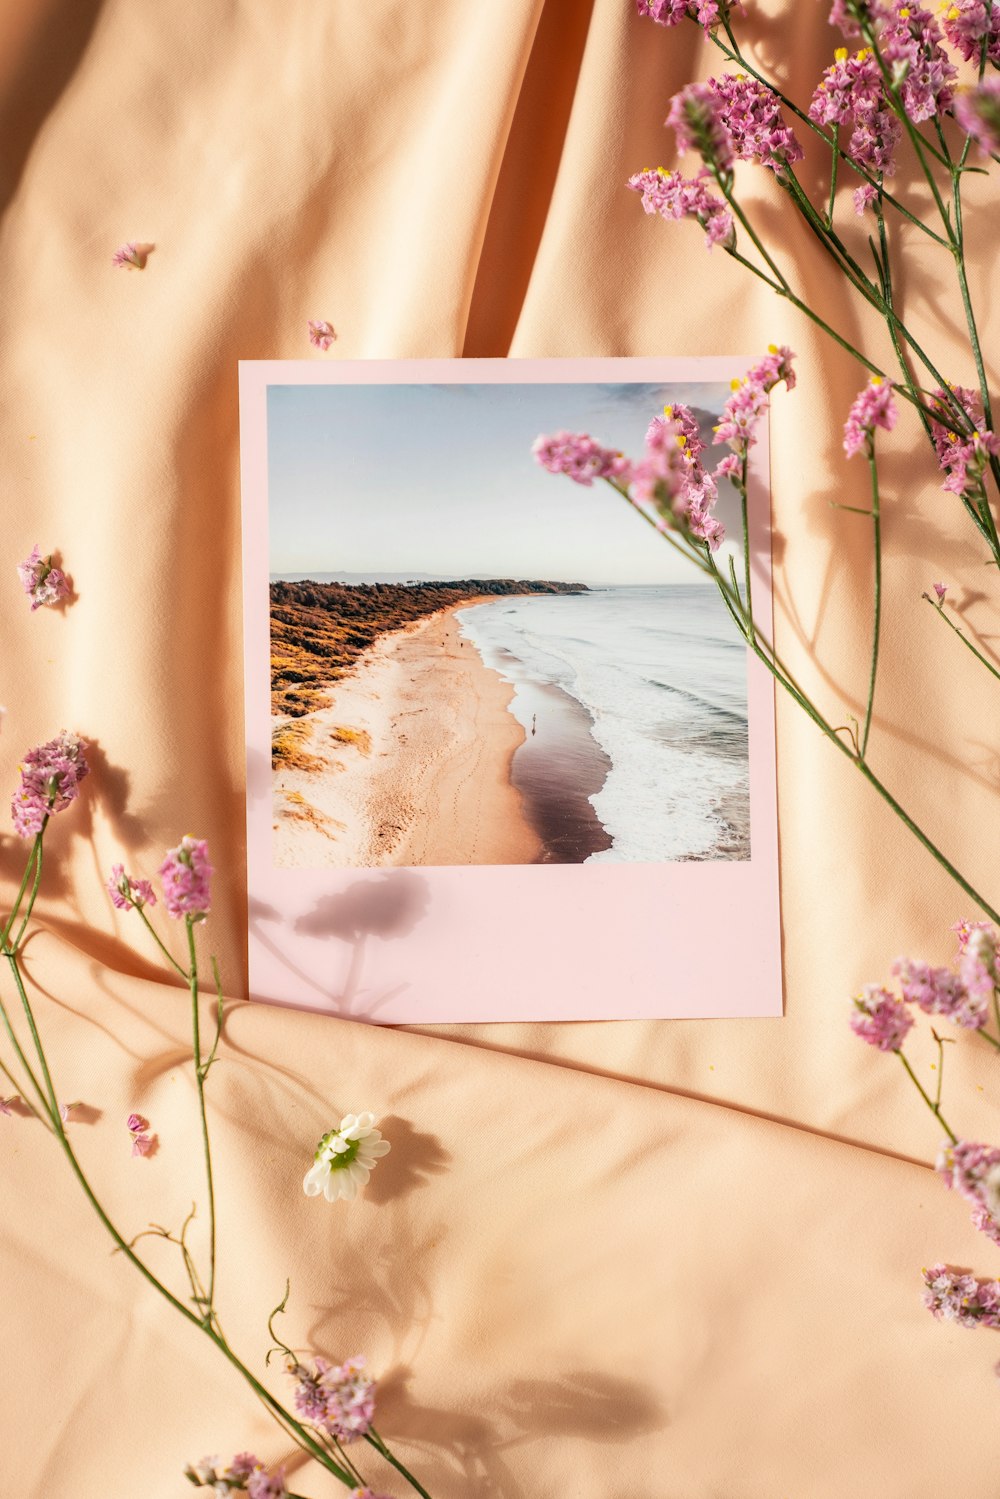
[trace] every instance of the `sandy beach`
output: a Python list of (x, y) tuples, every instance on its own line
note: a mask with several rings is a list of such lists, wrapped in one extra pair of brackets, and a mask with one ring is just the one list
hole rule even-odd
[(531, 863), (540, 855), (542, 843), (526, 818), (521, 793), (510, 783), (511, 762), (525, 732), (508, 710), (514, 689), (484, 663), (473, 645), (461, 637), (454, 613), (478, 600), (467, 600), (384, 636), (363, 653), (352, 675), (334, 683), (332, 705), (293, 722), (303, 726), (302, 754), (314, 760), (310, 768), (279, 767), (274, 774), (274, 863), (284, 867), (356, 867)]

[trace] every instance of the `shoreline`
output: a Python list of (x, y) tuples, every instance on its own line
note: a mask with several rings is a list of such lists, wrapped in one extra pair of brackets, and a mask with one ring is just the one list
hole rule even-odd
[(331, 704), (292, 722), (309, 726), (301, 747), (312, 768), (279, 765), (272, 773), (274, 861), (280, 867), (387, 867), (534, 863), (542, 853), (542, 842), (526, 815), (524, 799), (510, 777), (515, 754), (526, 733), (508, 709), (515, 689), (483, 661), (473, 643), (460, 635), (457, 610), (498, 599), (487, 594), (451, 604), (399, 630), (389, 631), (362, 653), (353, 672), (330, 685)]

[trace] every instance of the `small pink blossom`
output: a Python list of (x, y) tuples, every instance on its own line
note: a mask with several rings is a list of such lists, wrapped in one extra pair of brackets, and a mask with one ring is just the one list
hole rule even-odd
[(533, 444), (532, 451), (537, 462), (548, 471), (555, 474), (564, 474), (583, 486), (590, 487), (595, 479), (609, 479), (625, 482), (631, 473), (631, 465), (624, 455), (603, 447), (587, 434), (577, 434), (560, 431), (551, 435), (540, 435)]
[(694, 149), (701, 157), (706, 167), (720, 174), (726, 174), (731, 171), (734, 159), (733, 140), (722, 118), (722, 103), (713, 83), (696, 83), (687, 85), (673, 97), (665, 124), (676, 132), (678, 153), (683, 154)]
[(61, 1104), (59, 1110), (60, 1118), (65, 1125), (73, 1121), (73, 1116), (75, 1112), (80, 1106), (79, 1100), (67, 1103)]
[(937, 21), (930, 11), (911, 0), (884, 0), (879, 40), (882, 57), (898, 90), (905, 111), (911, 122), (920, 123), (941, 115), (950, 108), (954, 95), (953, 86), (958, 72), (942, 46), (943, 36)]
[(706, 31), (725, 20), (735, 13), (745, 14), (741, 0), (636, 0), (638, 16), (651, 18), (654, 22), (667, 27), (676, 25), (689, 18), (698, 22)]
[(328, 350), (337, 337), (336, 333), (332, 325), (324, 320), (309, 320), (307, 325), (309, 340), (312, 345), (323, 351)]
[(936, 582), (931, 585), (937, 597), (939, 605), (944, 603), (947, 591), (947, 586), (940, 582)]
[(28, 752), (20, 768), (21, 784), (13, 796), (11, 806), (14, 829), (23, 838), (40, 833), (49, 817), (66, 809), (78, 796), (80, 783), (90, 771), (84, 753), (84, 742), (76, 735), (62, 731), (58, 737)]
[(7, 1100), (0, 1096), (0, 1115), (9, 1116), (13, 1116), (15, 1110), (10, 1106), (19, 1101), (18, 1096), (16, 1094)]
[(808, 113), (815, 123), (826, 126), (851, 124), (852, 132), (848, 147), (849, 153), (860, 166), (873, 174), (893, 175), (895, 171), (894, 151), (902, 132), (902, 126), (890, 107), (885, 96), (882, 73), (872, 49), (864, 47), (849, 57), (847, 49), (838, 49), (834, 62), (826, 69), (813, 97)]
[(132, 1148), (131, 1153), (133, 1157), (145, 1157), (149, 1155), (153, 1148), (155, 1142), (155, 1138), (145, 1134), (137, 1134), (132, 1137)]
[(686, 178), (679, 172), (656, 168), (634, 174), (627, 182), (629, 189), (641, 193), (644, 211), (648, 214), (658, 214), (666, 220), (678, 221), (693, 217), (705, 231), (707, 249), (719, 244), (730, 250), (735, 244), (735, 232), (732, 212), (725, 201), (712, 192), (708, 185), (712, 175), (707, 168), (702, 168), (694, 178)]
[(987, 46), (987, 61), (1000, 67), (1000, 0), (953, 0), (953, 3), (946, 3), (942, 12), (942, 26), (948, 42), (957, 49), (965, 61), (978, 61), (984, 38)]
[(770, 391), (780, 382), (784, 382), (789, 391), (795, 387), (796, 379), (792, 362), (795, 356), (788, 347), (771, 345), (767, 354), (750, 369), (745, 377), (731, 381), (731, 394), (725, 404), (715, 431), (714, 443), (727, 444), (741, 459), (756, 442), (756, 427), (768, 408)]
[(349, 1443), (363, 1436), (370, 1430), (375, 1411), (375, 1382), (364, 1372), (365, 1360), (360, 1356), (347, 1360), (342, 1366), (333, 1366), (324, 1358), (318, 1356), (312, 1369), (294, 1362), (289, 1363), (288, 1372), (296, 1381), (294, 1403), (298, 1412), (342, 1442)]
[(112, 263), (116, 268), (133, 269), (145, 269), (151, 247), (133, 242), (126, 242), (113, 254)]
[(959, 1140), (955, 1142), (945, 1142), (939, 1154), (936, 1169), (950, 1189), (955, 1190), (972, 1204), (972, 1223), (975, 1228), (1000, 1246), (1000, 1150), (978, 1143)]
[(151, 883), (145, 879), (137, 879), (126, 874), (121, 863), (112, 866), (111, 874), (106, 886), (113, 904), (117, 909), (128, 910), (156, 904), (156, 897)]
[(850, 1027), (862, 1040), (882, 1051), (899, 1051), (914, 1022), (903, 1003), (885, 989), (869, 984), (854, 1000), (854, 1010), (850, 1017)]
[(727, 453), (716, 466), (713, 476), (716, 480), (724, 477), (735, 481), (742, 477), (742, 458), (736, 453)]
[(24, 591), (32, 600), (31, 606), (32, 612), (43, 606), (54, 606), (71, 594), (71, 585), (66, 575), (60, 568), (53, 566), (51, 556), (43, 558), (37, 543), (26, 560), (16, 565), (18, 573)]
[(865, 183), (856, 189), (853, 195), (854, 212), (860, 217), (878, 198), (878, 190), (872, 183)]
[(844, 452), (851, 457), (870, 446), (876, 427), (890, 432), (896, 423), (898, 413), (893, 394), (893, 384), (879, 376), (873, 376), (868, 384), (857, 397), (852, 405), (844, 429)]
[(185, 836), (177, 847), (169, 851), (159, 871), (163, 885), (165, 906), (170, 915), (176, 918), (204, 919), (210, 909), (210, 877), (214, 871), (208, 860), (208, 846), (206, 841)]
[(926, 1014), (942, 1016), (967, 1029), (981, 1029), (989, 1019), (988, 1008), (981, 994), (969, 990), (963, 981), (948, 968), (931, 966), (923, 962), (907, 958), (899, 958), (892, 964), (892, 973), (899, 979), (903, 1001), (914, 1004)]
[(149, 1126), (147, 1120), (142, 1116), (133, 1112), (128, 1117), (126, 1123), (127, 1129), (132, 1133), (140, 1133), (147, 1130)]
[(714, 91), (718, 116), (729, 137), (733, 153), (738, 160), (759, 162), (780, 176), (788, 165), (802, 159), (803, 151), (793, 132), (782, 116), (780, 101), (774, 91), (755, 78), (740, 73), (711, 79), (708, 86)]
[(923, 1272), (924, 1283), (923, 1304), (936, 1318), (955, 1322), (964, 1327), (1000, 1327), (1000, 1282), (993, 1280), (980, 1280), (967, 1273), (939, 1263)]
[(247, 1477), (245, 1491), (249, 1499), (286, 1499), (287, 1491), (283, 1469), (274, 1470), (271, 1474), (259, 1469), (254, 1471)]

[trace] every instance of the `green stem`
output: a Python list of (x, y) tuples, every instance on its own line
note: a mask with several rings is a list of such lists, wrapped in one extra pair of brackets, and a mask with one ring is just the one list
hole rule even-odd
[(902, 1050), (896, 1049), (896, 1053), (917, 1090), (927, 1106), (937, 1119), (952, 1144), (957, 1143), (957, 1137), (951, 1129), (941, 1114), (940, 1107), (933, 1102), (918, 1080)]
[(43, 840), (40, 834), (36, 839), (34, 851), (34, 863), (35, 871), (30, 894), (17, 935), (13, 942), (9, 942), (9, 936), (4, 939), (7, 944), (16, 951), (20, 948), (37, 898), (41, 880), (43, 861)]
[(840, 127), (838, 121), (833, 127), (831, 175), (826, 226), (828, 230), (832, 230), (833, 223), (839, 164), (839, 139)]
[(874, 606), (871, 662), (867, 701), (860, 750), (862, 760), (866, 754), (871, 725), (879, 655), (881, 620), (882, 568), (880, 509), (879, 487), (877, 469), (874, 453), (874, 439), (871, 435), (868, 440), (867, 453), (872, 489), (873, 550), (874, 560)]
[(149, 933), (153, 938), (161, 953), (168, 963), (184, 981), (188, 982), (189, 976), (187, 971), (172, 956), (159, 936), (146, 914), (144, 905), (136, 905), (135, 908)]
[(422, 1499), (431, 1499), (427, 1491), (414, 1476), (392, 1453), (378, 1434), (374, 1427), (370, 1427), (365, 1439), (379, 1451), (383, 1458), (391, 1464), (405, 1479)]
[(49, 818), (47, 814), (43, 821), (42, 828), (35, 836), (16, 897), (9, 917), (0, 934), (0, 943), (6, 946), (11, 932), (18, 915), (20, 907), (42, 839)]
[(958, 637), (966, 647), (994, 677), (1000, 679), (1000, 670), (968, 639), (963, 630), (959, 627), (945, 614), (943, 605), (932, 599), (925, 593), (922, 597), (930, 604), (949, 627)]
[(190, 965), (188, 976), (191, 997), (193, 1054), (202, 1133), (209, 1216), (209, 1270), (207, 1300), (205, 1311), (206, 1322), (210, 1323), (214, 1313), (214, 1300), (216, 1245), (216, 1220), (212, 1163), (204, 1090), (205, 1074), (202, 1063), (200, 1039), (200, 1017), (197, 960), (193, 919), (188, 916), (185, 921), (187, 931)]

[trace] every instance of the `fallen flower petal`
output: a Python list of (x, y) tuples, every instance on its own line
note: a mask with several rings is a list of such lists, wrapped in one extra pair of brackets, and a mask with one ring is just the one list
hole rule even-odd
[(325, 352), (336, 339), (337, 335), (331, 324), (324, 320), (308, 320), (309, 342)]

